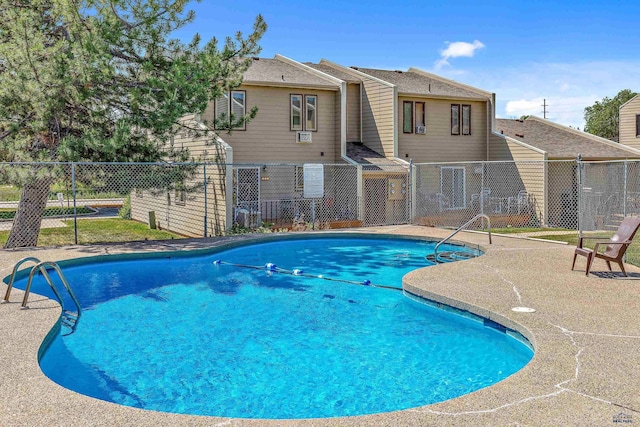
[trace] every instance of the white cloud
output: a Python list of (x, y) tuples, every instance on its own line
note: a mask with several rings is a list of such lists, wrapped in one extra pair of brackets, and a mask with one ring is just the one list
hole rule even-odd
[(543, 100), (542, 98), (535, 98), (537, 99), (528, 100), (524, 99), (507, 101), (505, 111), (508, 116), (519, 117), (523, 115), (534, 115), (539, 116), (542, 108)]
[(438, 69), (445, 65), (449, 65), (448, 61), (450, 58), (465, 57), (474, 57), (475, 51), (486, 46), (478, 40), (474, 40), (473, 43), (463, 42), (448, 42), (448, 47), (440, 52), (441, 54), (441, 60), (436, 61), (435, 65), (436, 69)]
[[(569, 63), (524, 63), (516, 65), (499, 64), (481, 68), (474, 63), (474, 68), (468, 68), (465, 76), (459, 76), (462, 82), (495, 93), (497, 99), (496, 116), (512, 118), (527, 114), (543, 117), (543, 103), (546, 98), (547, 106), (547, 117), (554, 122), (574, 127), (584, 128), (584, 109), (607, 96), (613, 98), (620, 90), (628, 88), (640, 93), (640, 61), (635, 59), (626, 61), (589, 61)], [(451, 69), (446, 68), (438, 72), (445, 77), (456, 78)]]

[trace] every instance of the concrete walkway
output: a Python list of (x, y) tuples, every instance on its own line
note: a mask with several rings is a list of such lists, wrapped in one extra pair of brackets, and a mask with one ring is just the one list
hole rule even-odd
[[(402, 411), (357, 417), (303, 420), (248, 420), (168, 414), (125, 407), (79, 395), (54, 384), (42, 374), (37, 363), (38, 348), (61, 312), (55, 302), (32, 295), (31, 310), (19, 310), (22, 292), (14, 290), (10, 304), (0, 305), (0, 356), (3, 366), (0, 394), (0, 425), (5, 426), (296, 426), (556, 426), (604, 426), (622, 423), (640, 423), (640, 297), (640, 269), (628, 265), (630, 279), (606, 272), (604, 263), (597, 259), (594, 274), (584, 276), (584, 259), (580, 260), (579, 271), (570, 271), (573, 248), (567, 245), (495, 236), (492, 246), (487, 244), (487, 236), (479, 233), (459, 233), (457, 239), (485, 247), (485, 255), (474, 259), (419, 269), (404, 276), (403, 285), (407, 291), (479, 314), (521, 332), (535, 345), (535, 356), (525, 368), (498, 384), (446, 402)], [(221, 244), (216, 238), (175, 241), (83, 246), (0, 252), (0, 273), (8, 274), (16, 260), (31, 254), (48, 261), (97, 255), (112, 256), (120, 253), (170, 251), (205, 248)], [(436, 237), (444, 237), (450, 231), (416, 226), (399, 226), (360, 230), (363, 232)], [(519, 313), (511, 310), (519, 306), (534, 308), (535, 313)], [(4, 294), (5, 285), (0, 283), (0, 296)]]

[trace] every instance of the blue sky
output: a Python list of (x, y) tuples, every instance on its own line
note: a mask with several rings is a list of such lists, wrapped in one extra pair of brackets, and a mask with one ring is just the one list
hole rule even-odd
[(206, 40), (215, 37), (221, 40), (237, 31), (249, 33), (256, 15), (262, 14), (269, 27), (261, 42), (261, 57), (272, 57), (277, 53), (302, 62), (317, 62), (324, 57), (341, 65), (404, 70), (414, 66), (497, 94), (497, 117), (518, 117), (523, 114), (542, 115), (542, 102), (546, 98), (548, 118), (562, 124), (584, 128), (583, 113), (585, 107), (606, 96), (612, 97), (626, 87), (640, 93), (640, 1), (537, 1), (523, 2), (457, 0), (453, 2), (436, 1), (321, 1), (304, 3), (248, 0), (204, 0), (190, 5), (196, 12), (196, 21), (175, 35), (187, 41), (196, 31)]

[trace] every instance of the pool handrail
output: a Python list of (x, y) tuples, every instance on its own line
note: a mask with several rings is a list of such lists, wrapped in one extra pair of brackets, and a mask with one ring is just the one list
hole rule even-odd
[[(57, 263), (50, 261), (45, 261), (39, 263), (33, 267), (29, 275), (28, 281), (24, 292), (25, 292), (22, 303), (22, 308), (25, 309), (29, 307), (27, 305), (33, 278), (38, 271), (43, 275), (47, 283), (54, 293), (61, 307), (63, 319), (68, 321), (67, 326), (71, 329), (71, 333), (75, 331), (76, 326), (80, 319), (81, 315), (81, 307), (79, 301)], [(48, 267), (55, 270), (64, 287), (67, 291), (77, 308), (77, 314), (73, 314), (65, 309), (63, 299), (58, 289), (52, 281), (47, 269)]]
[(38, 258), (34, 257), (27, 257), (18, 261), (13, 268), (8, 285), (4, 298), (2, 302), (4, 303), (9, 302), (10, 295), (12, 290), (17, 273), (19, 267), (26, 262), (32, 261), (37, 264), (42, 262)]
[(491, 229), (491, 222), (489, 216), (485, 214), (478, 214), (458, 228), (452, 233), (437, 243), (434, 249), (434, 259), (437, 264), (438, 262), (438, 250), (440, 246), (465, 228), (480, 218), (485, 218), (488, 223), (488, 230), (489, 244), (492, 244)]

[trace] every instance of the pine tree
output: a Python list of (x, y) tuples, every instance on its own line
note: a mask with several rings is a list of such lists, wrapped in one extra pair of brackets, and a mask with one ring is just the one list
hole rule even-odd
[[(0, 154), (4, 160), (16, 162), (87, 161), (157, 161), (168, 156), (176, 160), (185, 160), (190, 155), (184, 150), (175, 150), (165, 143), (185, 124), (179, 120), (184, 115), (202, 113), (209, 102), (241, 83), (243, 73), (248, 67), (252, 57), (261, 51), (258, 43), (267, 27), (261, 16), (256, 17), (252, 33), (246, 37), (239, 32), (219, 47), (215, 38), (203, 44), (197, 34), (189, 44), (170, 38), (172, 32), (192, 22), (195, 14), (185, 8), (189, 0), (0, 0)], [(6, 247), (35, 246), (50, 186), (56, 175), (41, 169), (11, 176), (12, 182), (23, 188), (20, 203)], [(250, 120), (255, 114), (255, 108), (245, 117), (234, 120)]]

